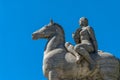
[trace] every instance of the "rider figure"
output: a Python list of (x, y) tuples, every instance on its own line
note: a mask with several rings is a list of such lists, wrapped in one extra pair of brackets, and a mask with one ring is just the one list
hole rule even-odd
[(93, 27), (88, 26), (88, 19), (84, 17), (82, 17), (81, 19), (80, 17), (79, 24), (81, 27), (77, 29), (74, 35), (73, 36), (74, 39), (76, 43), (75, 47), (73, 47), (75, 51), (73, 51), (78, 53), (73, 55), (77, 56), (76, 57), (76, 63), (78, 63), (82, 60), (80, 60), (80, 55), (88, 61), (91, 65), (92, 67), (94, 63), (95, 64), (94, 60), (91, 58), (90, 54), (93, 53), (97, 53), (98, 48), (97, 43), (94, 32), (95, 31), (91, 28)]
[(81, 27), (77, 29), (73, 37), (76, 43), (75, 48), (74, 46), (74, 50), (78, 53), (80, 53), (77, 55), (76, 56), (76, 61), (79, 62), (80, 60), (80, 55), (79, 54), (81, 54), (89, 63), (93, 64), (94, 62), (92, 58), (91, 58), (89, 54), (93, 53), (97, 53), (98, 48), (97, 43), (94, 32), (95, 31), (91, 28), (93, 27), (88, 26), (88, 19), (84, 17), (82, 17), (81, 19), (80, 17), (79, 24)]

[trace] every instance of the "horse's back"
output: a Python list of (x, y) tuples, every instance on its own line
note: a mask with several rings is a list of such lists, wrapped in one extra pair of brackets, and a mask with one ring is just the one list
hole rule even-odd
[(94, 58), (99, 66), (101, 76), (103, 76), (104, 80), (107, 80), (105, 79), (109, 80), (111, 77), (111, 80), (117, 80), (117, 78), (118, 78), (120, 74), (119, 69), (120, 69), (119, 66), (119, 64), (120, 66), (119, 61), (116, 57), (109, 53), (105, 52), (99, 51), (96, 57), (94, 57)]

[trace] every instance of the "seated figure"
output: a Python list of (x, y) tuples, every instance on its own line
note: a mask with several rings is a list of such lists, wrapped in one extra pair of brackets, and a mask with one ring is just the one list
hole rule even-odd
[[(79, 24), (81, 27), (77, 29), (75, 33), (73, 34), (73, 38), (76, 44), (74, 47), (69, 43), (67, 43), (65, 44), (68, 50), (69, 51), (73, 53), (75, 55), (76, 59), (76, 63), (80, 63), (81, 59), (80, 56), (81, 56), (87, 60), (91, 65), (92, 66), (94, 66), (95, 63), (93, 59), (91, 58), (90, 54), (94, 54), (97, 53), (98, 48), (97, 43), (95, 36), (94, 31), (92, 27), (88, 26), (88, 19), (84, 17), (82, 17), (81, 19), (80, 17)], [(73, 50), (70, 50), (71, 49)]]

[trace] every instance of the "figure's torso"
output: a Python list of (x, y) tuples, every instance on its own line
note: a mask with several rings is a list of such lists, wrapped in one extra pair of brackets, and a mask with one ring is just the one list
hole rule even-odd
[(80, 35), (81, 44), (82, 43), (87, 43), (91, 44), (90, 40), (90, 36), (88, 31), (87, 28), (89, 27), (84, 27), (85, 28), (81, 28), (83, 29), (81, 30), (79, 35)]

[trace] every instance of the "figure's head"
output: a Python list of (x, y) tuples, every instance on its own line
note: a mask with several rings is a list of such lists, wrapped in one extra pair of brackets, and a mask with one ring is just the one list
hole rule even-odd
[(82, 27), (84, 27), (88, 26), (88, 19), (84, 17), (81, 17), (79, 21), (79, 25)]

